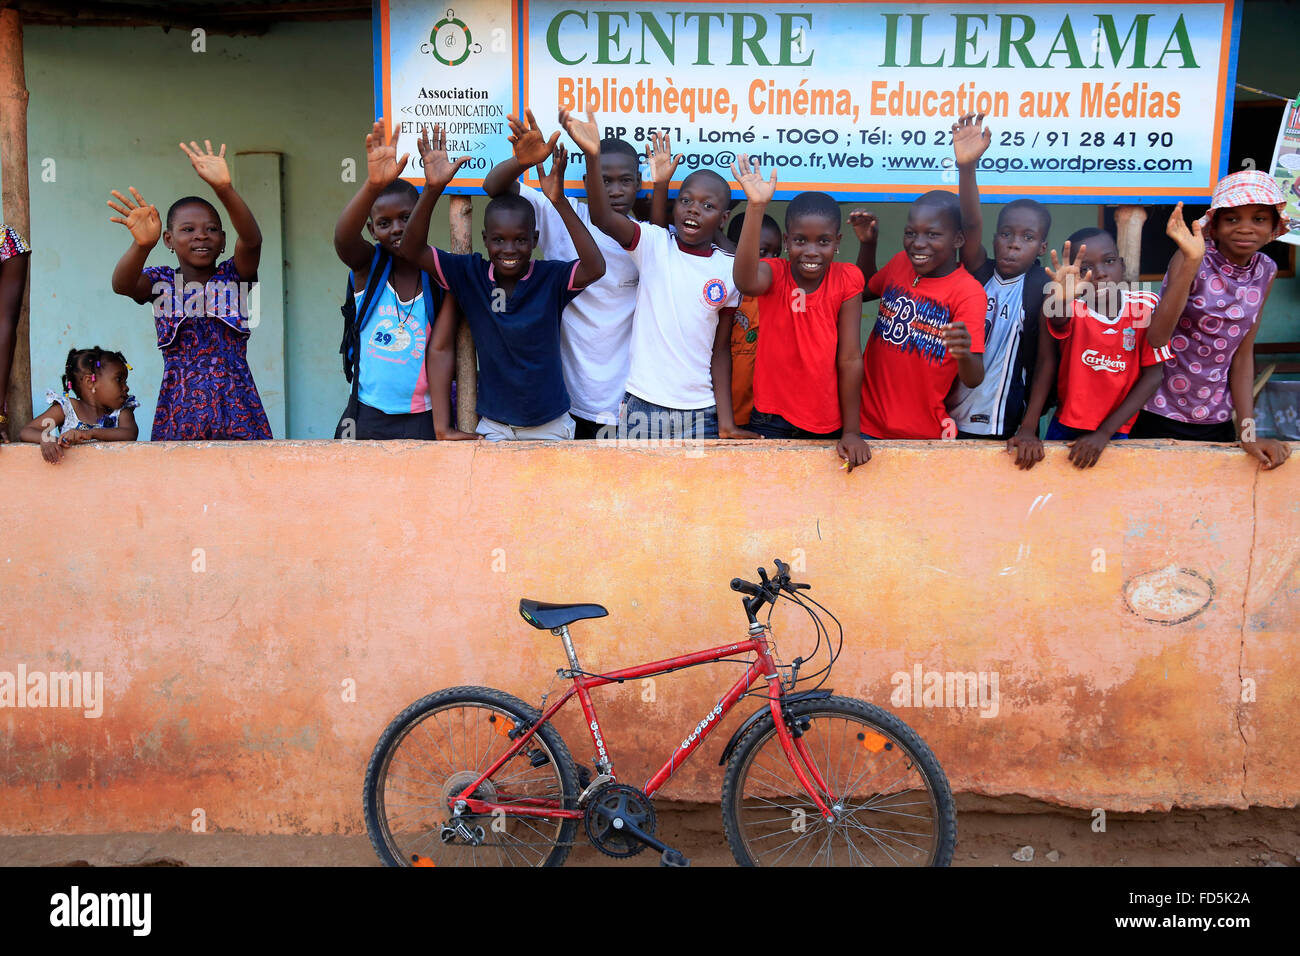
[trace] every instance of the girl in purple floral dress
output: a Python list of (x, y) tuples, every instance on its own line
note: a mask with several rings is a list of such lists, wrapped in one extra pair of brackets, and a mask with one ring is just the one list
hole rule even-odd
[[(112, 289), (140, 303), (153, 302), (158, 345), (164, 355), (164, 372), (151, 435), (152, 440), (192, 440), (271, 439), (270, 427), (247, 360), (247, 341), (250, 330), (248, 302), (260, 259), (261, 233), (250, 210), (233, 188), (222, 145), (217, 155), (206, 140), (206, 153), (194, 142), (180, 145), (200, 177), (212, 187), (228, 213), (237, 236), (232, 258), (220, 260), (227, 239), (216, 207), (194, 195), (177, 200), (168, 211), (165, 232), (156, 209), (132, 186), (130, 199), (114, 189), (108, 205), (121, 215), (110, 218), (128, 228), (133, 241), (113, 272)], [(144, 267), (159, 237), (177, 255), (178, 267)]]
[(1266, 470), (1282, 465), (1290, 455), (1288, 443), (1256, 436), (1253, 423), (1254, 341), (1278, 266), (1260, 250), (1287, 230), (1285, 198), (1272, 177), (1260, 170), (1243, 170), (1226, 177), (1216, 186), (1208, 213), (1188, 231), (1180, 202), (1169, 219), (1170, 236), (1179, 233), (1186, 238), (1169, 267), (1160, 296), (1167, 301), (1176, 295), (1180, 307), (1169, 312), (1170, 323), (1160, 328), (1154, 321), (1147, 338), (1155, 348), (1168, 342), (1174, 357), (1165, 362), (1162, 383), (1139, 415), (1130, 437), (1237, 443)]

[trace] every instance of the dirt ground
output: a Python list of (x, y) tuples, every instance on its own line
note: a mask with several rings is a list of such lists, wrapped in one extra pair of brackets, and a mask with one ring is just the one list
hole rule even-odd
[[(1093, 832), (1091, 815), (1021, 800), (958, 797), (958, 837), (954, 866), (1300, 866), (1300, 809), (1180, 810), (1159, 814), (1108, 814), (1105, 832)], [(249, 835), (217, 832), (201, 834), (185, 833), (32, 836), (0, 837), (0, 866), (38, 866), (185, 865), (194, 866), (374, 866), (379, 864), (366, 835)], [(685, 853), (695, 866), (729, 866), (735, 864), (723, 838), (720, 811), (716, 805), (664, 803), (657, 805), (660, 838)], [(609, 859), (584, 842), (575, 847), (566, 866), (657, 866), (658, 856), (649, 850), (627, 861)], [(1024, 846), (1034, 847), (1033, 860), (1024, 863), (1011, 857)]]

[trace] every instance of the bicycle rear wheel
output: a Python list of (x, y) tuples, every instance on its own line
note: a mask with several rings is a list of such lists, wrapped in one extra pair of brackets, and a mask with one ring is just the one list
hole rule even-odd
[[(367, 768), (363, 797), (367, 829), (376, 852), (388, 866), (410, 866), (417, 855), (437, 866), (557, 866), (563, 863), (572, 846), (577, 821), (557, 817), (500, 815), (463, 815), (454, 821), (448, 802), (486, 770), (512, 745), (511, 730), (532, 726), (539, 712), (507, 693), (486, 687), (455, 687), (431, 694), (410, 705), (390, 723), (378, 742)], [(556, 729), (545, 724), (526, 746), (474, 791), (476, 798), (502, 805), (577, 808), (577, 773), (570, 753)], [(472, 837), (447, 832), (453, 822), (463, 823)]]
[(951, 861), (956, 835), (955, 810), (948, 782), (932, 752), (902, 720), (870, 703), (850, 698), (832, 697), (795, 702), (783, 708), (804, 728), (801, 740), (836, 800), (836, 821), (827, 823), (797, 779), (785, 755), (770, 713), (747, 732), (728, 762), (722, 793), (724, 832), (738, 864), (745, 866), (947, 866)]

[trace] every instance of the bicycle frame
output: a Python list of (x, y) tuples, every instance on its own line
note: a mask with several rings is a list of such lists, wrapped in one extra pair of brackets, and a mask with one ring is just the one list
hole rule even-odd
[(599, 759), (608, 766), (607, 774), (615, 776), (589, 690), (600, 686), (721, 660), (734, 654), (752, 652), (757, 656), (709, 713), (689, 733), (642, 789), (651, 797), (721, 723), (721, 719), (759, 680), (768, 680), (770, 709), (783, 751), (797, 779), (828, 822), (835, 820), (830, 806), (838, 802), (821, 775), (800, 736), (794, 736), (786, 724), (781, 707), (782, 689), (779, 675), (761, 626), (747, 640), (594, 676), (580, 674), (567, 627), (553, 629), (562, 639), (572, 667), (566, 674), (574, 684), (483, 773), (450, 801), (450, 808), (463, 807), (462, 812), (487, 815), (499, 811), (507, 815), (583, 819), (586, 810), (562, 808), (560, 801), (531, 798), (524, 804), (502, 804), (476, 799), (470, 796), (533, 738), (539, 729), (575, 696), (579, 699)]

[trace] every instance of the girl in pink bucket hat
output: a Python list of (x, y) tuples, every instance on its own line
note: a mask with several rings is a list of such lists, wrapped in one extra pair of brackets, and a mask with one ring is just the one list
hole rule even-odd
[(1257, 170), (1244, 170), (1225, 177), (1215, 188), (1208, 212), (1188, 230), (1179, 203), (1170, 219), (1169, 234), (1185, 237), (1167, 271), (1160, 295), (1182, 298), (1182, 308), (1166, 312), (1171, 321), (1151, 325), (1147, 338), (1153, 348), (1169, 343), (1174, 357), (1164, 363), (1162, 384), (1143, 409), (1131, 431), (1131, 437), (1223, 442), (1237, 442), (1267, 470), (1283, 464), (1291, 452), (1287, 443), (1255, 437), (1253, 387), (1255, 373), (1253, 347), (1262, 311), (1277, 271), (1276, 263), (1259, 250), (1286, 231), (1285, 199), (1272, 176)]

